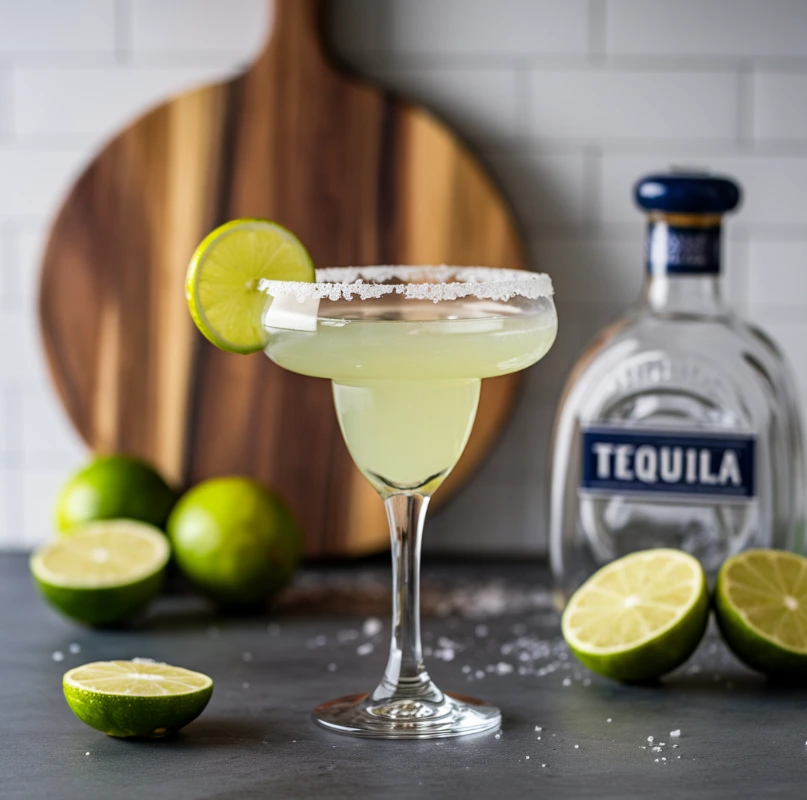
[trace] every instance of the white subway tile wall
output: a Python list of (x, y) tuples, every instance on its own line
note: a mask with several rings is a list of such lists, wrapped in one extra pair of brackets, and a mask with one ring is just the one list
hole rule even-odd
[[(561, 332), (547, 359), (528, 373), (515, 416), (494, 453), (467, 490), (433, 519), (425, 546), (431, 550), (513, 553), (545, 550), (545, 475), (552, 418), (568, 370), (589, 339), (634, 300), (641, 283), (642, 219), (631, 204), (630, 187), (641, 173), (675, 164), (706, 166), (735, 175), (745, 187), (745, 205), (728, 226), (728, 292), (733, 301), (774, 336), (792, 361), (807, 399), (807, 103), (807, 2), (795, 0), (332, 0), (327, 33), (339, 60), (425, 104), (470, 140), (506, 190), (525, 232), (534, 266), (551, 273), (556, 283)], [(269, 0), (0, 0), (0, 539), (0, 547), (26, 548), (49, 536), (51, 497), (67, 473), (86, 456), (84, 448), (69, 424), (50, 385), (39, 344), (35, 310), (37, 273), (48, 224), (65, 190), (97, 148), (121, 125), (177, 91), (233, 74), (257, 54), (271, 24)]]

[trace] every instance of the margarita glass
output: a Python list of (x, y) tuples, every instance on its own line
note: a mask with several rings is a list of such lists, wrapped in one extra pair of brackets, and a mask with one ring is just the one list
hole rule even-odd
[(265, 351), (276, 364), (298, 373), (332, 380), (337, 416), (348, 448), (356, 464), (384, 500), (390, 525), (393, 571), (393, 611), (390, 653), (384, 676), (372, 694), (348, 696), (322, 704), (313, 711), (316, 722), (332, 731), (377, 738), (425, 738), (455, 736), (497, 728), (502, 720), (498, 709), (481, 701), (445, 694), (431, 681), (422, 659), (419, 612), (419, 566), (422, 532), (428, 501), (458, 461), (473, 427), (482, 379), (525, 369), (545, 355), (555, 339), (557, 324), (550, 279), (546, 275), (502, 269), (434, 267), (366, 267), (318, 269), (315, 283), (262, 280), (260, 286), (272, 299), (262, 322), (269, 338)]

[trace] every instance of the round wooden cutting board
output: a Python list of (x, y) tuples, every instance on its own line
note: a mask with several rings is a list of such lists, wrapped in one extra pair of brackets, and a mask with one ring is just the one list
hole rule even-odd
[[(206, 233), (227, 219), (253, 216), (277, 220), (300, 236), (319, 266), (387, 263), (525, 266), (523, 248), (506, 201), (464, 145), (429, 113), (377, 87), (339, 71), (324, 55), (319, 35), (320, 3), (313, 0), (276, 0), (270, 41), (253, 66), (234, 80), (186, 93), (144, 115), (110, 141), (76, 182), (53, 226), (41, 273), (40, 310), (43, 338), (53, 379), (73, 423), (93, 450), (129, 452), (149, 459), (180, 487), (221, 474), (246, 473), (284, 494), (304, 528), (309, 556), (352, 555), (380, 549), (389, 543), (382, 502), (351, 462), (338, 428), (329, 383), (282, 371), (261, 354), (243, 357), (218, 351), (197, 333), (187, 310), (183, 282), (190, 255)], [(489, 450), (510, 411), (519, 379), (515, 375), (485, 381), (476, 425), (463, 459), (435, 499), (440, 502), (456, 491)]]

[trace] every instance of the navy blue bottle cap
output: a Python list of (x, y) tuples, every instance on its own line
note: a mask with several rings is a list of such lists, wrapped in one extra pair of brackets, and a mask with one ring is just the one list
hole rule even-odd
[(715, 176), (708, 173), (686, 172), (671, 172), (649, 175), (641, 179), (636, 185), (634, 191), (635, 200), (640, 207), (647, 210), (677, 213), (710, 214), (720, 214), (736, 208), (740, 201), (741, 193), (739, 185), (729, 178)]

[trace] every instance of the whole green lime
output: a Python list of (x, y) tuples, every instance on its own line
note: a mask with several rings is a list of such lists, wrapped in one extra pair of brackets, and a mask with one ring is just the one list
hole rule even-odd
[(89, 464), (74, 474), (61, 489), (56, 502), (55, 515), (57, 530), (61, 533), (68, 532), (80, 525), (88, 522), (111, 519), (129, 519), (146, 523), (164, 529), (169, 514), (176, 500), (176, 494), (155, 469), (145, 462), (127, 455), (98, 456)]
[(258, 603), (273, 595), (291, 579), (302, 553), (302, 539), (299, 528), (285, 502), (275, 493), (248, 478), (233, 476), (208, 480), (191, 489), (179, 500), (169, 518), (167, 529), (178, 566), (203, 592), (224, 605), (250, 605)]

